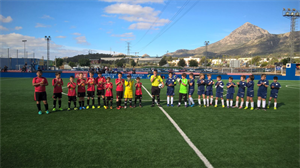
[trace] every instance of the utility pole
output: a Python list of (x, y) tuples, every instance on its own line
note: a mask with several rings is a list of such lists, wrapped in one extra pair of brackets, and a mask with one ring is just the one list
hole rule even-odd
[(52, 37), (48, 36), (49, 37), (45, 36), (45, 40), (47, 40), (47, 66), (46, 66), (48, 71), (49, 67), (49, 62), (50, 52), (49, 54), (50, 46), (50, 42), (51, 38)]
[(205, 41), (204, 43), (206, 47), (206, 53), (205, 66), (207, 69), (207, 63), (208, 55), (207, 48), (208, 50), (209, 41)]
[(23, 43), (24, 41), (24, 59), (26, 57), (25, 52), (25, 43), (28, 41), (26, 40), (22, 40)]
[(8, 49), (8, 59), (9, 57), (9, 47)]
[(130, 54), (130, 42), (126, 42), (127, 44), (127, 56), (131, 55)]

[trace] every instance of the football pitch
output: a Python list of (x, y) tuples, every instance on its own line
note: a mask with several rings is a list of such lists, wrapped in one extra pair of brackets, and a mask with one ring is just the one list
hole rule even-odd
[[(1, 167), (122, 167), (126, 168), (133, 167), (141, 168), (146, 167), (207, 167), (166, 116), (163, 110), (171, 117), (190, 140), (209, 162), (214, 167), (242, 168), (247, 167), (251, 168), (258, 167), (295, 168), (299, 167), (299, 123), (300, 81), (279, 81), (282, 86), (278, 95), (278, 110), (273, 110), (273, 102), (267, 111), (257, 110), (232, 109), (222, 108), (219, 101), (219, 107), (175, 107), (166, 107), (166, 88), (161, 90), (161, 101), (162, 109), (156, 107), (150, 107), (152, 103), (149, 94), (143, 88), (143, 107), (132, 108), (117, 110), (114, 100), (114, 109), (103, 110), (105, 108), (73, 111), (60, 111), (49, 114), (37, 115), (37, 108), (33, 99), (34, 91), (31, 78), (0, 78), (1, 90)], [(49, 85), (47, 91), (49, 110), (52, 111), (52, 95), (53, 87)], [(150, 80), (141, 80), (146, 89), (151, 90)], [(63, 94), (62, 103), (63, 109), (67, 109), (67, 96)], [(179, 88), (177, 85), (173, 104), (177, 105)], [(197, 91), (192, 95), (197, 105)], [(64, 78), (65, 87), (69, 79)], [(62, 91), (67, 94), (67, 87)], [(255, 96), (257, 92), (257, 86), (255, 86)], [(268, 98), (270, 93), (270, 88), (268, 88)], [(48, 78), (49, 84), (53, 80)], [(224, 84), (229, 81), (223, 80)], [(257, 98), (255, 97), (255, 107)], [(44, 107), (42, 103), (42, 111)]]

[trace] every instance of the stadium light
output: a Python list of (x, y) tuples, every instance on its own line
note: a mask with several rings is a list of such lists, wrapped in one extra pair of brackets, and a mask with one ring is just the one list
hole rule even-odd
[(50, 43), (49, 45), (51, 38), (50, 36), (45, 36), (45, 40), (47, 40), (47, 71), (49, 68), (49, 60), (50, 52), (49, 54), (50, 47)]

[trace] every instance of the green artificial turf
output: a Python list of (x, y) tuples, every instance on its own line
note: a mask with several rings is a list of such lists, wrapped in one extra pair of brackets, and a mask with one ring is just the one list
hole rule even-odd
[[(151, 98), (143, 89), (143, 108), (125, 109), (120, 110), (89, 109), (90, 110), (56, 112), (39, 116), (37, 112), (37, 108), (33, 99), (34, 89), (29, 78), (1, 78), (1, 167), (140, 167), (206, 167), (158, 107), (151, 108)], [(273, 104), (266, 112), (261, 110), (255, 111), (223, 108), (219, 107), (196, 107), (190, 108), (166, 107), (166, 88), (161, 90), (161, 98), (163, 107), (214, 167), (250, 167), (289, 167), (299, 167), (299, 99), (300, 81), (279, 81), (283, 88), (279, 90), (278, 103), (278, 110), (273, 110)], [(47, 86), (49, 109), (52, 110), (52, 86)], [(67, 96), (63, 94), (62, 103), (62, 108), (67, 109)], [(150, 91), (151, 85), (149, 80), (142, 80), (145, 87)], [(178, 87), (176, 87), (175, 104), (178, 100)], [(193, 96), (196, 103), (197, 101), (196, 91)], [(66, 84), (68, 79), (63, 79)], [(66, 87), (63, 92), (67, 93)], [(49, 83), (53, 79), (48, 79)]]

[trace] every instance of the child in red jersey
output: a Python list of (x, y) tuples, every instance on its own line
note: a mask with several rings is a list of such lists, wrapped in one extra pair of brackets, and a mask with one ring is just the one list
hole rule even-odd
[(76, 83), (74, 81), (74, 76), (72, 76), (70, 77), (70, 81), (67, 85), (68, 91), (68, 109), (66, 110), (70, 111), (71, 100), (72, 101), (74, 102), (74, 110), (77, 110), (76, 105)]
[(55, 73), (56, 79), (55, 77), (52, 81), (52, 86), (54, 87), (53, 92), (53, 110), (52, 110), (53, 112), (56, 111), (56, 101), (58, 98), (59, 110), (62, 111), (63, 109), (61, 107), (62, 90), (63, 80), (61, 78), (61, 74), (58, 72)]
[(103, 105), (106, 106), (105, 95), (105, 91), (104, 86), (106, 82), (106, 81), (105, 77), (103, 77), (101, 72), (98, 72), (98, 77), (96, 79), (97, 85), (97, 89), (98, 103), (98, 107), (96, 108), (100, 108), (100, 97), (102, 97), (103, 101)]
[(113, 87), (113, 83), (110, 82), (110, 77), (107, 77), (105, 87), (106, 90), (105, 95), (107, 101), (106, 105), (108, 105), (106, 106), (103, 107), (106, 109), (108, 108), (106, 107), (109, 106), (109, 101), (110, 103), (110, 109), (113, 109), (112, 104), (113, 106), (113, 95), (112, 91)]
[(116, 89), (116, 95), (117, 99), (116, 97), (117, 108), (118, 110), (122, 108), (121, 103), (121, 101), (123, 97), (124, 86), (123, 88), (124, 83), (124, 79), (122, 79), (122, 74), (120, 71), (118, 74), (118, 79), (115, 79)]
[(142, 99), (142, 82), (141, 84), (140, 79), (138, 76), (136, 79), (137, 83), (135, 85), (136, 89), (135, 96), (135, 106), (136, 108), (137, 99), (139, 99), (139, 107), (142, 107), (141, 103)]
[(46, 113), (47, 114), (51, 113), (48, 111), (47, 96), (45, 88), (45, 86), (48, 86), (48, 82), (46, 78), (44, 77), (42, 77), (42, 71), (40, 70), (38, 70), (36, 74), (37, 74), (37, 77), (33, 78), (32, 84), (35, 88), (34, 99), (36, 102), (38, 110), (38, 114), (41, 115), (42, 113), (41, 108), (40, 101), (43, 101), (45, 107)]
[(85, 109), (84, 104), (85, 90), (86, 92), (85, 87), (85, 85), (86, 81), (87, 80), (83, 79), (83, 73), (80, 73), (79, 75), (79, 79), (77, 79), (78, 90), (79, 104), (79, 110)]
[(89, 104), (91, 98), (92, 100), (92, 109), (95, 109), (94, 103), (94, 99), (95, 91), (96, 79), (92, 76), (94, 76), (94, 72), (92, 71), (89, 72), (90, 77), (86, 79), (88, 80), (87, 81), (86, 84), (88, 85), (87, 90), (87, 105), (86, 109), (89, 109)]

